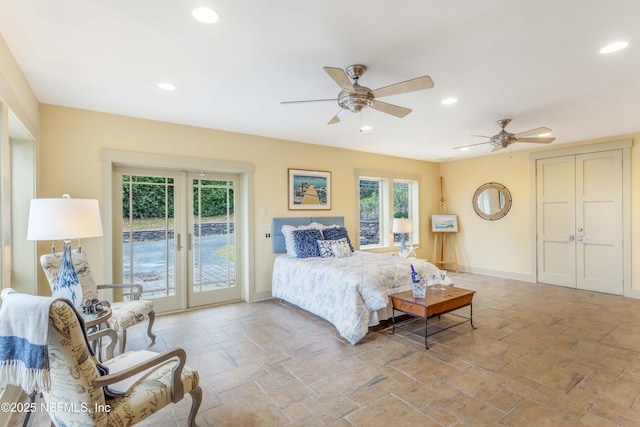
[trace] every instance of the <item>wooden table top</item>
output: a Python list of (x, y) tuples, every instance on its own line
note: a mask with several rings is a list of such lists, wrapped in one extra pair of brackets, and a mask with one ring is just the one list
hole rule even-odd
[(466, 296), (466, 295), (473, 294), (477, 291), (451, 286), (446, 286), (444, 293), (440, 288), (432, 290), (431, 287), (427, 287), (425, 298), (414, 298), (412, 290), (391, 294), (390, 297), (413, 303), (417, 305), (434, 305), (446, 301)]

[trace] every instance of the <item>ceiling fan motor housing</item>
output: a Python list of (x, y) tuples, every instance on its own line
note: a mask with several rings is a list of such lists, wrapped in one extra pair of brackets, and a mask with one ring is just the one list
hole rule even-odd
[(344, 90), (340, 92), (338, 99), (339, 106), (352, 112), (356, 113), (361, 111), (366, 108), (369, 108), (373, 104), (374, 96), (372, 92), (369, 88), (354, 83), (355, 94)]
[(511, 144), (516, 141), (514, 134), (508, 132), (503, 129), (502, 131), (490, 138), (490, 145), (498, 147), (505, 148)]

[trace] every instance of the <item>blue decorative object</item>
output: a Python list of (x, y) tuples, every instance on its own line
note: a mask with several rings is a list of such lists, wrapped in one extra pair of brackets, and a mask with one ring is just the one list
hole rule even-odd
[(411, 266), (411, 274), (413, 285), (412, 289), (414, 298), (424, 298), (426, 294), (426, 283), (420, 279), (418, 274), (415, 270), (413, 264)]
[(61, 263), (57, 278), (52, 291), (52, 296), (56, 298), (65, 298), (71, 301), (72, 305), (79, 310), (82, 310), (83, 301), (82, 288), (78, 277), (74, 268), (71, 252), (71, 242), (67, 240), (68, 241), (64, 241), (64, 249)]
[(316, 229), (305, 229), (293, 231), (294, 243), (297, 256), (299, 258), (320, 257), (320, 252), (318, 247), (317, 240), (322, 240), (322, 233)]
[(354, 249), (352, 245), (347, 232), (346, 228), (342, 227), (329, 227), (323, 229), (322, 233), (325, 240), (338, 240), (344, 238), (346, 238), (350, 248), (353, 253)]

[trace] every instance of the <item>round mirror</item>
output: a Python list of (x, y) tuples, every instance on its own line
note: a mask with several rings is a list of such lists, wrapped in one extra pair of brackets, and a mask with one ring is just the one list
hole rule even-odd
[(512, 201), (511, 195), (507, 188), (503, 185), (495, 182), (492, 182), (481, 185), (474, 194), (472, 202), (475, 212), (482, 218), (488, 220), (496, 220), (505, 216), (510, 209)]

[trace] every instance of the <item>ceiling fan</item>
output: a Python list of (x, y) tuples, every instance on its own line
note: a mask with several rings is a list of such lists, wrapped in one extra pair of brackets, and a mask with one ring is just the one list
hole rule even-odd
[(342, 89), (337, 98), (281, 102), (281, 104), (332, 101), (337, 101), (341, 109), (327, 124), (334, 124), (340, 122), (340, 117), (347, 111), (357, 113), (369, 107), (382, 112), (401, 118), (409, 114), (412, 110), (407, 108), (379, 101), (378, 98), (432, 88), (434, 84), (429, 76), (424, 76), (390, 85), (373, 90), (359, 84), (359, 79), (367, 70), (366, 65), (356, 64), (343, 69), (331, 67), (322, 67), (325, 71)]
[(474, 146), (486, 144), (488, 143), (494, 147), (492, 152), (505, 148), (516, 142), (543, 143), (550, 143), (554, 141), (555, 137), (545, 137), (540, 135), (551, 134), (551, 129), (545, 127), (541, 127), (515, 134), (506, 131), (505, 128), (511, 121), (511, 119), (503, 119), (495, 122), (502, 129), (499, 133), (493, 136), (473, 135), (471, 136), (478, 137), (489, 138), (489, 141), (481, 143), (466, 145), (467, 146), (454, 147), (454, 149), (459, 149)]

